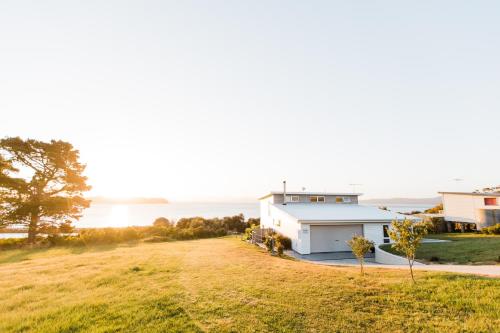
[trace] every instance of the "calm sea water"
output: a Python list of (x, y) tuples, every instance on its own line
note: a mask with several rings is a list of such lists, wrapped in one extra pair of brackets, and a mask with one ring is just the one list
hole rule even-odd
[[(237, 215), (241, 213), (247, 218), (252, 217), (259, 217), (259, 203), (169, 203), (171, 204), (121, 205), (99, 204), (92, 205), (89, 209), (84, 211), (84, 216), (74, 224), (77, 227), (86, 228), (109, 227), (143, 226), (152, 224), (155, 219), (159, 217), (165, 217), (172, 220), (177, 220), (183, 217), (193, 217), (198, 216), (208, 218), (220, 217)], [(401, 212), (422, 211), (432, 207), (432, 205), (394, 205), (387, 206), (390, 211)], [(0, 233), (0, 239), (5, 238), (17, 238), (27, 236), (24, 234), (14, 234)], [(369, 205), (377, 207), (377, 203)]]

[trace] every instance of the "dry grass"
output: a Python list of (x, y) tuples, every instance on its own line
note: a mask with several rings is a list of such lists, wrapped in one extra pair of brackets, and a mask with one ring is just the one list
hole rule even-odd
[(399, 332), (424, 331), (469, 332), (493, 332), (500, 326), (500, 280), (453, 274), (417, 272), (417, 286), (410, 285), (407, 271), (368, 269), (365, 278), (360, 278), (357, 268), (327, 267), (273, 257), (253, 246), (235, 239), (225, 238), (111, 248), (97, 248), (86, 251), (71, 249), (57, 249), (41, 251), (0, 252), (0, 292), (0, 332), (197, 332), (201, 331), (224, 332), (357, 332), (376, 331)]

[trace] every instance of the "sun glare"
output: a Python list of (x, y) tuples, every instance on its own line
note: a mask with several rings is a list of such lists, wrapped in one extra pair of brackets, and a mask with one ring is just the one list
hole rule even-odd
[(125, 205), (112, 205), (111, 210), (108, 221), (109, 221), (109, 225), (112, 227), (125, 227), (129, 225), (129, 207)]

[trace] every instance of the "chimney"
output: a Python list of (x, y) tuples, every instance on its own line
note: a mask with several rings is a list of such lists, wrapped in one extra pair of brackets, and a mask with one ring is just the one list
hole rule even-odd
[(286, 205), (286, 181), (283, 181), (283, 205)]

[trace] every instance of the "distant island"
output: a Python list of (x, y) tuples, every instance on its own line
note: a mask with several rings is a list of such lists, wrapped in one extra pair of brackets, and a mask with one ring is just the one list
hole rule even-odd
[(436, 205), (441, 203), (442, 201), (441, 197), (423, 198), (382, 198), (376, 199), (360, 200), (361, 203), (373, 204), (388, 205)]
[(144, 198), (140, 197), (136, 198), (113, 198), (107, 197), (98, 196), (94, 197), (90, 197), (92, 204), (167, 204), (170, 202), (166, 199), (162, 198)]

